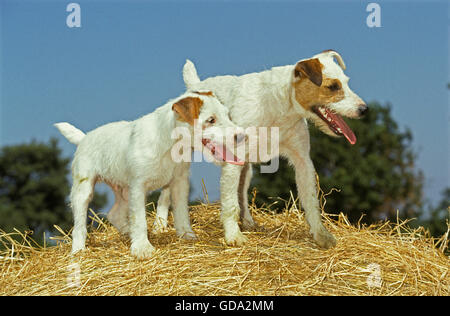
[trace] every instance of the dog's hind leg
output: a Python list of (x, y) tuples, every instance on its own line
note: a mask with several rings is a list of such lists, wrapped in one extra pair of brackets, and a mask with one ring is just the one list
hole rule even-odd
[(238, 194), (240, 210), (240, 217), (242, 224), (242, 228), (246, 230), (253, 230), (256, 226), (255, 222), (250, 212), (248, 205), (248, 190), (251, 180), (253, 172), (252, 171), (252, 166), (250, 163), (246, 163), (241, 172), (240, 177), (239, 183)]
[(155, 220), (153, 224), (152, 234), (153, 233), (161, 233), (167, 231), (168, 219), (168, 214), (171, 200), (170, 197), (171, 193), (170, 192), (170, 187), (168, 186), (162, 190), (157, 203), (157, 210)]
[(74, 228), (72, 234), (72, 255), (79, 251), (85, 249), (85, 243), (87, 235), (86, 221), (87, 219), (87, 211), (89, 203), (93, 196), (95, 182), (95, 178), (76, 176), (78, 177), (74, 177), (74, 182), (72, 186), (70, 198), (71, 202), (74, 219)]
[(116, 185), (110, 185), (113, 190), (115, 197), (115, 203), (111, 209), (108, 213), (107, 218), (119, 232), (125, 234), (129, 233), (128, 214), (128, 209), (127, 190), (120, 187)]

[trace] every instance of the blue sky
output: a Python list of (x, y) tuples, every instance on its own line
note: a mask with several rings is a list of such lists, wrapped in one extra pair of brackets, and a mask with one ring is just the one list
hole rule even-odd
[[(352, 89), (367, 101), (391, 102), (394, 117), (402, 127), (408, 127), (413, 131), (414, 147), (418, 154), (418, 167), (425, 173), (425, 196), (432, 201), (438, 200), (442, 189), (449, 185), (449, 109), (447, 85), (450, 81), (448, 72), (449, 10), (447, 1), (377, 1), (381, 6), (381, 28), (368, 28), (366, 22), (368, 1), (113, 1), (76, 1), (81, 7), (81, 28), (68, 28), (66, 24), (66, 7), (71, 1), (38, 1), (0, 0), (1, 19), (0, 64), (1, 93), (0, 146), (58, 137), (65, 156), (73, 156), (75, 147), (60, 136), (52, 124), (61, 121), (68, 121), (86, 132), (110, 121), (136, 119), (184, 92), (181, 70), (186, 58), (193, 59), (202, 78), (222, 74), (238, 75), (296, 62), (326, 49), (334, 49), (341, 53), (346, 63)], [(210, 199), (218, 199), (220, 168), (204, 163), (192, 166), (193, 199), (201, 196), (201, 178), (205, 179)]]

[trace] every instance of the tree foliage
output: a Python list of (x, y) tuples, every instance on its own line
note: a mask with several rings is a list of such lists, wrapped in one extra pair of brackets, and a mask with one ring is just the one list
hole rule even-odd
[(435, 206), (430, 207), (427, 218), (419, 222), (420, 225), (426, 227), (430, 231), (431, 235), (437, 237), (441, 236), (448, 231), (448, 223), (450, 220), (450, 187), (448, 187), (442, 191), (442, 198), (440, 202)]
[[(391, 107), (374, 103), (369, 105), (370, 111), (362, 120), (348, 120), (348, 124), (359, 138), (354, 146), (349, 145), (344, 138), (334, 138), (324, 134), (314, 127), (310, 127), (311, 141), (311, 156), (320, 180), (320, 185), (324, 192), (328, 192), (334, 188), (338, 190), (327, 196), (326, 205), (326, 211), (330, 213), (337, 213), (342, 212), (348, 215), (351, 221), (358, 221), (363, 213), (367, 216), (363, 217), (363, 222), (371, 222), (383, 219), (392, 219), (396, 217), (398, 209), (400, 217), (418, 216), (422, 206), (422, 188), (423, 178), (422, 173), (416, 170), (415, 165), (416, 156), (412, 148), (412, 135), (409, 129), (402, 131), (391, 116)], [(252, 185), (257, 187), (258, 193), (257, 202), (269, 204), (274, 201), (269, 197), (280, 197), (284, 199), (289, 199), (290, 190), (297, 196), (294, 171), (288, 164), (286, 160), (280, 160), (280, 170), (273, 174), (262, 174), (255, 170)]]
[[(34, 231), (33, 238), (38, 241), (42, 241), (42, 233), (54, 231), (53, 225), (57, 225), (66, 230), (71, 229), (72, 219), (68, 199), (70, 189), (68, 177), (70, 160), (61, 157), (61, 152), (56, 139), (51, 139), (48, 144), (34, 141), (28, 144), (5, 146), (0, 150), (0, 229), (9, 232), (15, 228), (21, 231), (30, 230)], [(92, 205), (96, 208), (103, 207), (106, 203), (106, 194), (95, 194)]]

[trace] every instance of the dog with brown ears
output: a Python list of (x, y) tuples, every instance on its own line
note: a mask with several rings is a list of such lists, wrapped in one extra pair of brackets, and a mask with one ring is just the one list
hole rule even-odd
[[(254, 127), (279, 127), (279, 153), (273, 154), (285, 156), (295, 169), (295, 176), (299, 198), (313, 237), (319, 246), (326, 248), (333, 247), (336, 243), (334, 236), (323, 226), (317, 197), (314, 165), (310, 157), (310, 141), (307, 121), (313, 122), (320, 130), (331, 136), (337, 137), (344, 136), (352, 146), (356, 141), (356, 136), (341, 116), (352, 118), (361, 118), (368, 109), (363, 100), (349, 88), (349, 78), (344, 72), (346, 67), (340, 54), (333, 50), (326, 50), (310, 58), (301, 60), (295, 64), (273, 68), (262, 72), (246, 74), (241, 76), (216, 76), (200, 81), (194, 64), (188, 60), (183, 68), (183, 76), (187, 89), (207, 89), (212, 91), (230, 111), (230, 116), (233, 122), (243, 128)], [(240, 229), (238, 222), (240, 218), (244, 229), (252, 229), (255, 223), (249, 211), (247, 193), (253, 169), (247, 159), (244, 166), (224, 164), (220, 181), (221, 189), (221, 220), (224, 226), (225, 241), (231, 245), (242, 245), (246, 240)], [(167, 211), (171, 202), (169, 189), (164, 189), (158, 202), (158, 218), (167, 218)], [(158, 231), (162, 227), (154, 227)]]
[[(88, 205), (93, 195), (95, 184), (100, 181), (104, 182), (112, 188), (115, 194), (115, 203), (106, 218), (122, 233), (129, 233), (131, 240), (131, 254), (141, 259), (150, 257), (155, 250), (148, 240), (145, 206), (147, 192), (164, 187), (170, 189), (175, 225), (178, 236), (189, 239), (196, 239), (195, 235), (191, 228), (188, 211), (189, 177), (190, 161), (176, 161), (173, 148), (181, 141), (178, 136), (173, 137), (175, 131), (184, 131), (188, 136), (188, 149), (197, 146), (204, 149), (203, 154), (209, 155), (209, 159), (243, 165), (242, 161), (227, 150), (223, 139), (225, 130), (234, 135), (225, 135), (232, 139), (245, 140), (245, 136), (229, 118), (229, 110), (209, 91), (188, 92), (158, 108), (153, 112), (131, 122), (123, 121), (106, 124), (86, 134), (68, 123), (60, 123), (54, 124), (68, 140), (77, 145), (75, 156), (72, 165), (73, 182), (70, 197), (74, 218), (72, 249), (73, 254), (85, 248), (87, 211)], [(195, 130), (201, 130), (201, 141), (196, 145), (191, 142)]]

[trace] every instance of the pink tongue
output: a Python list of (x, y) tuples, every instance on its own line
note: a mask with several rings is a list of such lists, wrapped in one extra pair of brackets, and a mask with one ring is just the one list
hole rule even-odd
[(350, 144), (354, 145), (356, 142), (356, 136), (346, 123), (340, 116), (335, 114), (330, 111), (326, 110), (328, 115), (337, 126), (341, 129), (342, 133), (348, 141)]
[(232, 153), (228, 151), (226, 147), (222, 145), (220, 146), (215, 146), (215, 155), (220, 158), (224, 161), (231, 164), (240, 165), (244, 165), (244, 161), (241, 160)]

